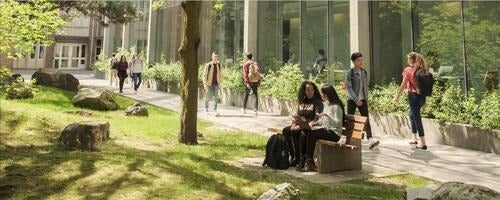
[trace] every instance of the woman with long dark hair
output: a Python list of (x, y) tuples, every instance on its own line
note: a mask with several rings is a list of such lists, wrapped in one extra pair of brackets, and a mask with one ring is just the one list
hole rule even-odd
[(416, 134), (418, 133), (421, 142), (421, 146), (417, 146), (418, 149), (427, 150), (424, 131), (421, 114), (421, 109), (425, 104), (427, 98), (423, 95), (418, 93), (416, 88), (417, 83), (414, 75), (416, 71), (421, 71), (425, 73), (428, 73), (427, 65), (425, 60), (421, 54), (414, 52), (412, 52), (407, 55), (407, 59), (409, 66), (405, 68), (402, 74), (403, 80), (396, 94), (395, 100), (396, 104), (398, 102), (402, 91), (405, 89), (408, 93), (409, 113), (408, 113), (411, 124), (412, 136), (412, 141), (409, 143), (413, 145), (418, 145)]
[(128, 63), (125, 56), (123, 55), (122, 55), (118, 64), (118, 72), (117, 74), (119, 78), (119, 92), (122, 93), (123, 93), (123, 87), (125, 79), (128, 77), (127, 72), (128, 67)]
[(306, 162), (303, 171), (316, 171), (316, 166), (313, 159), (313, 154), (315, 149), (315, 145), (317, 140), (327, 140), (335, 142), (339, 141), (342, 135), (342, 131), (343, 121), (345, 117), (344, 105), (333, 86), (329, 84), (325, 84), (325, 85), (321, 87), (321, 96), (323, 100), (323, 104), (324, 108), (322, 113), (319, 114), (319, 120), (310, 122), (309, 124), (312, 129), (306, 136)]
[[(298, 106), (296, 113), (292, 114), (294, 118), (303, 121), (307, 123), (318, 120), (316, 113), (323, 113), (323, 105), (319, 91), (317, 87), (313, 82), (309, 81), (304, 81), (301, 85), (299, 89), (297, 98)], [(297, 170), (302, 170), (305, 164), (306, 138), (307, 132), (311, 131), (299, 126), (296, 120), (294, 120), (291, 126), (288, 126), (283, 129), (283, 133), (285, 137), (290, 148), (291, 162), (290, 166), (297, 166)]]

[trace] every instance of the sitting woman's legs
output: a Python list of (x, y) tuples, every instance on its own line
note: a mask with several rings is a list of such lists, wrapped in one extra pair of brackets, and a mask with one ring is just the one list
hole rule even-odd
[(316, 130), (312, 130), (306, 137), (306, 158), (308, 158), (312, 159), (314, 154), (315, 146), (317, 140), (326, 140), (330, 141), (337, 142), (341, 139), (340, 138), (337, 134), (332, 131), (331, 131), (324, 129), (318, 129)]
[[(296, 159), (300, 158), (300, 152), (298, 148), (299, 146), (299, 137), (300, 131), (293, 131), (291, 130), (291, 126), (286, 126), (288, 127), (283, 128), (282, 132), (286, 139), (287, 143), (288, 144), (292, 162)], [(290, 165), (294, 165), (297, 163), (293, 163)]]

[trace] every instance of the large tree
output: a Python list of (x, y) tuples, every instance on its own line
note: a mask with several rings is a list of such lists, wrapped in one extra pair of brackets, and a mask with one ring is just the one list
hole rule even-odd
[(181, 92), (181, 98), (180, 129), (178, 138), (180, 143), (189, 144), (197, 144), (197, 125), (198, 91), (198, 59), (197, 53), (200, 41), (199, 24), (199, 20), (201, 4), (201, 1), (185, 1), (180, 4), (184, 12), (184, 20), (182, 28), (182, 38), (181, 45), (179, 49), (180, 56), (180, 60), (182, 67)]

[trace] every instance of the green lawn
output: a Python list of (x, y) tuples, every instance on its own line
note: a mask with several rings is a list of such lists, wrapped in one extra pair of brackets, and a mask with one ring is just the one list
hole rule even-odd
[[(427, 184), (426, 180), (409, 175), (352, 181), (328, 187), (307, 182), (269, 169), (240, 166), (236, 160), (246, 157), (264, 156), (266, 138), (258, 135), (233, 130), (204, 121), (199, 121), (199, 129), (204, 137), (199, 140), (200, 144), (195, 146), (177, 144), (178, 114), (173, 112), (148, 105), (150, 116), (146, 118), (132, 117), (125, 117), (122, 110), (134, 102), (126, 98), (116, 97), (121, 108), (117, 111), (109, 112), (90, 111), (94, 114), (88, 118), (62, 112), (69, 110), (83, 110), (72, 106), (71, 99), (74, 93), (41, 87), (33, 100), (10, 100), (0, 97), (0, 200), (4, 197), (16, 199), (205, 199), (255, 199), (263, 192), (275, 185), (284, 182), (290, 182), (301, 190), (302, 199), (402, 199), (404, 187), (415, 187)], [(111, 140), (99, 146), (100, 150), (94, 153), (68, 150), (58, 145), (57, 140), (62, 129), (69, 123), (84, 120), (106, 120), (110, 122)]]

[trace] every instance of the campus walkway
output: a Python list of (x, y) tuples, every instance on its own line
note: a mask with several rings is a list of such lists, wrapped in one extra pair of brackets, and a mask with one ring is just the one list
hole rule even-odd
[[(353, 177), (383, 176), (407, 172), (416, 175), (431, 179), (440, 182), (457, 181), (482, 185), (500, 191), (500, 155), (469, 150), (443, 145), (430, 145), (428, 151), (418, 150), (412, 146), (408, 145), (408, 139), (384, 136), (375, 132), (374, 136), (382, 141), (379, 146), (372, 150), (367, 149), (367, 144), (364, 140), (363, 153), (363, 170), (330, 174), (300, 173), (290, 170), (284, 172), (304, 178), (313, 182), (327, 184), (349, 179)], [(204, 113), (204, 101), (199, 101), (198, 118), (259, 134), (268, 136), (272, 134), (266, 131), (267, 127), (283, 127), (289, 124), (290, 118), (261, 113), (257, 116), (240, 114), (240, 108), (218, 104), (221, 116), (217, 117), (213, 115)], [(175, 111), (179, 111), (180, 96), (143, 88), (135, 95), (128, 85), (124, 88), (124, 96), (140, 101), (145, 102)], [(84, 73), (80, 72), (75, 74), (82, 85), (108, 88), (116, 92), (116, 87), (110, 87), (108, 80), (95, 79), (90, 72)], [(241, 161), (243, 165), (261, 165), (262, 158), (249, 158)], [(21, 73), (28, 78), (32, 72), (24, 71), (16, 73)]]

